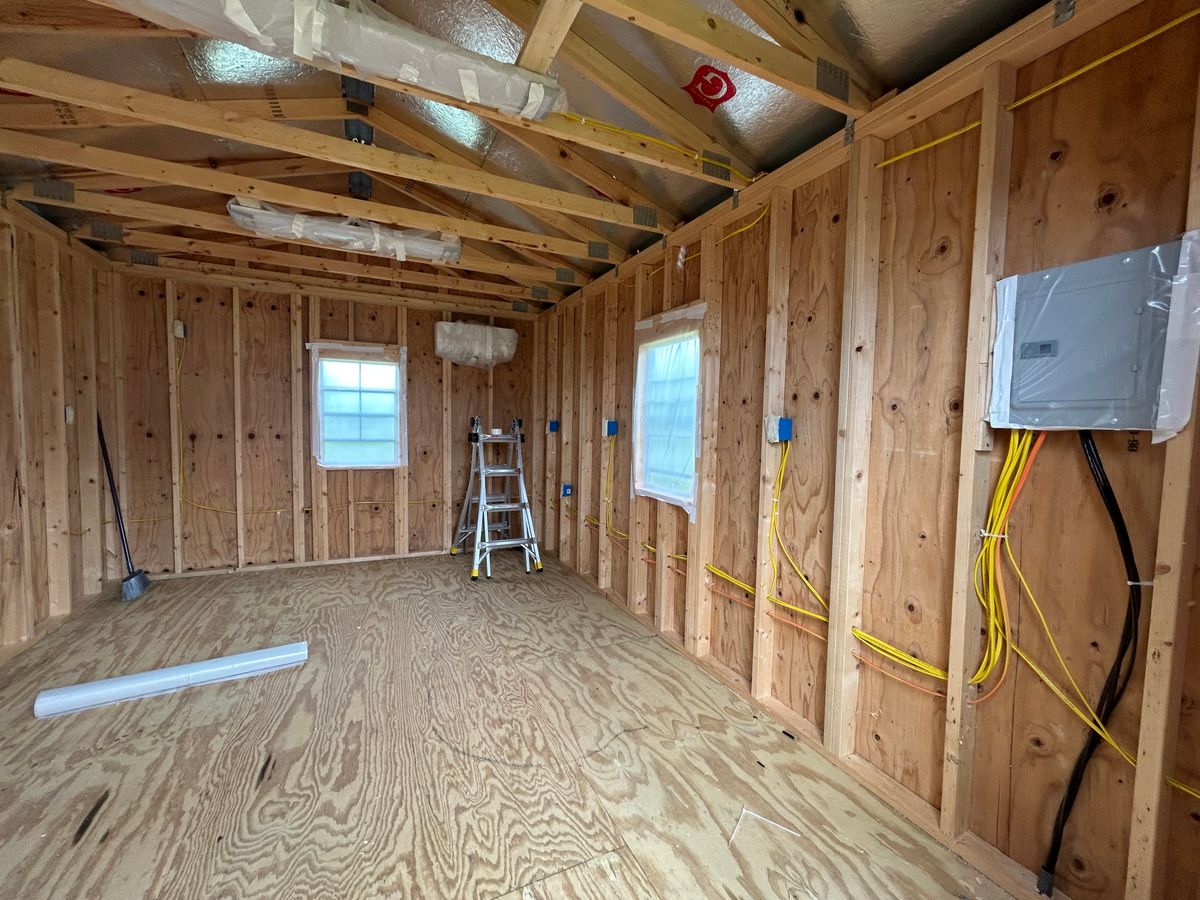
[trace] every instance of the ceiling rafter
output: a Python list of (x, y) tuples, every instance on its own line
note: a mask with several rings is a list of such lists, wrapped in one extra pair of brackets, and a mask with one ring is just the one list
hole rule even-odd
[(134, 16), (106, 7), (66, 0), (34, 2), (30, 0), (0, 0), (0, 33), (85, 33), (90, 36), (175, 38), (192, 36), (191, 32), (161, 28)]
[[(133, 220), (141, 228), (143, 222), (228, 234), (243, 238), (256, 239), (258, 235), (236, 225), (228, 215), (90, 192), (75, 192), (73, 198), (46, 196), (29, 185), (20, 185), (9, 192), (8, 198), (19, 201), (64, 208)], [(452, 264), (426, 263), (464, 271), (474, 271), (554, 285), (560, 281), (561, 271), (552, 267), (540, 267), (495, 260), (465, 249), (457, 262)], [(302, 245), (324, 250), (331, 249), (326, 246), (296, 238), (281, 238), (277, 243)], [(573, 279), (564, 283), (574, 284)]]
[[(741, 171), (748, 173), (754, 168), (734, 153), (716, 137), (710, 115), (707, 129), (703, 126), (689, 108), (694, 106), (665, 96), (649, 87), (656, 78), (629, 54), (624, 53), (596, 29), (587, 28), (586, 23), (576, 20), (571, 31), (566, 35), (558, 58), (571, 65), (620, 103), (624, 105), (671, 139), (686, 147), (706, 147), (725, 157)], [(491, 5), (519, 26), (529, 28), (539, 8), (535, 0), (487, 0)], [(686, 97), (681, 90), (677, 92), (682, 99)]]
[(535, 289), (525, 286), (416, 271), (381, 264), (298, 254), (254, 247), (238, 242), (224, 242), (141, 231), (125, 231), (117, 243), (131, 247), (162, 253), (179, 253), (294, 268), (333, 275), (345, 275), (434, 288), (444, 288), (471, 293), (491, 294), (497, 297), (535, 302), (556, 302), (563, 295), (547, 288)]
[(348, 165), (366, 172), (423, 181), (454, 189), (468, 190), (657, 233), (665, 233), (667, 229), (650, 223), (652, 211), (637, 209), (524, 182), (517, 179), (497, 176), (328, 136), (316, 132), (225, 111), (8, 57), (0, 59), (0, 85), (72, 104), (129, 115), (180, 128)]
[[(849, 72), (832, 60), (809, 59), (763, 38), (684, 0), (585, 0), (589, 5), (705, 55), (713, 57), (811, 100), (849, 116), (856, 116), (870, 108), (871, 99), (849, 76)], [(845, 76), (845, 96), (839, 96), (838, 72)]]
[(155, 278), (174, 278), (185, 281), (226, 285), (259, 292), (317, 294), (326, 299), (344, 299), (373, 304), (436, 311), (454, 311), (470, 314), (494, 316), (498, 318), (533, 320), (539, 315), (536, 311), (514, 310), (511, 305), (480, 306), (476, 298), (460, 298), (452, 295), (436, 294), (431, 299), (393, 291), (377, 293), (350, 282), (340, 282), (335, 286), (326, 286), (293, 274), (242, 268), (230, 269), (227, 274), (218, 267), (205, 268), (179, 265), (176, 260), (170, 265), (148, 265), (112, 260), (114, 271)]
[[(292, 59), (310, 66), (343, 75), (352, 75), (359, 79), (393, 91), (469, 111), (495, 124), (530, 130), (552, 139), (561, 147), (563, 142), (574, 143), (722, 186), (730, 186), (730, 172), (705, 164), (706, 146), (690, 148), (688, 153), (681, 153), (634, 135), (614, 132), (600, 124), (572, 119), (555, 112), (540, 120), (523, 119), (480, 104), (471, 103), (388, 77), (354, 70), (352, 66), (319, 59), (315, 60), (304, 59), (293, 55)], [(103, 7), (103, 0), (90, 1)], [(547, 159), (555, 162), (555, 155), (548, 155)]]
[[(0, 105), (0, 127), (22, 130), (50, 130), (101, 127), (145, 127), (157, 124), (152, 121), (61, 103), (9, 103)], [(188, 102), (217, 108), (260, 118), (294, 122), (343, 120), (353, 116), (347, 109), (346, 101), (339, 97), (320, 97), (292, 99), (263, 97), (257, 98), (214, 101), (198, 100)]]
[(541, 0), (533, 23), (527, 30), (527, 35), (517, 60), (518, 66), (540, 73), (546, 73), (553, 62), (575, 19), (582, 6), (582, 0)]
[[(502, 174), (503, 170), (486, 162), (477, 163), (439, 140), (440, 134), (422, 123), (392, 114), (377, 107), (371, 107), (365, 119), (375, 128), (427, 155), (438, 161), (494, 174)], [(579, 240), (604, 242), (609, 244), (609, 261), (621, 262), (628, 258), (628, 254), (599, 231), (564, 214), (546, 209), (536, 208), (527, 211), (535, 218), (547, 226), (569, 235)]]
[(355, 217), (398, 227), (450, 233), (463, 237), (573, 257), (607, 259), (609, 246), (551, 237), (512, 228), (478, 223), (357, 198), (340, 196), (319, 191), (141, 156), (20, 132), (0, 130), (0, 152), (66, 165), (151, 179), (166, 184), (232, 196), (242, 196), (328, 214)]
[(876, 99), (882, 92), (881, 86), (877, 78), (851, 54), (838, 38), (829, 18), (820, 7), (820, 0), (735, 0), (733, 2), (781, 46), (811, 60), (826, 58), (850, 72), (864, 94)]

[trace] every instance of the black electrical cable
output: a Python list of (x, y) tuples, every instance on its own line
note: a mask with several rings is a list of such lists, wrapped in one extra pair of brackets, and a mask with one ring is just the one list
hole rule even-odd
[[(1082, 450), (1113, 527), (1124, 563), (1129, 589), (1125, 619), (1116, 655), (1110, 668), (1096, 705), (1096, 713), (1101, 723), (1105, 725), (1121, 700), (1135, 667), (1142, 600), (1140, 579), (1132, 544), (1123, 514), (1108, 478), (1091, 431), (1085, 430), (1079, 433)], [(1056, 868), (1062, 845), (1065, 828), (1081, 787), (1086, 769), (1100, 742), (1100, 735), (1090, 728), (1085, 742), (1076, 760), (1055, 819), (1050, 845), (1038, 879), (1038, 893), (1049, 896), (1053, 894)]]

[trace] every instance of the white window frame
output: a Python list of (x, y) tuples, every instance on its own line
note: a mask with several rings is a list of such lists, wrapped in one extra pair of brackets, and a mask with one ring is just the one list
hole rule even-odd
[[(392, 470), (408, 467), (407, 398), (407, 348), (395, 345), (326, 340), (307, 344), (310, 354), (312, 425), (311, 455), (319, 468), (336, 471), (369, 470)], [(369, 465), (347, 465), (327, 463), (323, 457), (323, 442), (320, 361), (334, 359), (361, 362), (392, 362), (398, 366), (397, 405), (397, 461), (393, 464)]]
[[(694, 518), (699, 476), (699, 457), (701, 451), (704, 385), (703, 380), (704, 323), (707, 307), (706, 303), (694, 303), (636, 322), (634, 331), (635, 369), (634, 397), (632, 416), (632, 455), (631, 478), (633, 495), (651, 498), (681, 507), (687, 512), (690, 518)], [(649, 344), (693, 334), (698, 339), (699, 351), (695, 392), (695, 422), (692, 490), (689, 496), (667, 493), (646, 484), (643, 477), (644, 457), (642, 434), (644, 428), (643, 411), (644, 358), (641, 350)]]

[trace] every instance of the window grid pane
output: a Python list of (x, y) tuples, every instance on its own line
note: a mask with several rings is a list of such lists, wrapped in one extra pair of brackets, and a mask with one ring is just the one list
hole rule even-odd
[(635, 476), (635, 489), (678, 501), (690, 510), (694, 493), (700, 346), (698, 332), (690, 332), (643, 345), (639, 350), (636, 422), (638, 467)]
[(333, 359), (319, 359), (318, 389), (320, 398), (321, 463), (328, 467), (390, 467), (400, 465), (399, 395), (399, 367), (398, 363)]

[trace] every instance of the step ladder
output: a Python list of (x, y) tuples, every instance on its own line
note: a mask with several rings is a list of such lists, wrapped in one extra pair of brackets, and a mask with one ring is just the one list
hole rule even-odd
[[(472, 466), (456, 532), (450, 550), (452, 556), (465, 551), (466, 540), (474, 538), (471, 580), (477, 580), (482, 566), (487, 578), (491, 578), (491, 553), (497, 549), (522, 549), (526, 573), (543, 569), (533, 523), (530, 505), (525, 486), (522, 447), (524, 440), (521, 419), (513, 418), (509, 433), (488, 435), (481, 430), (479, 417), (471, 417), (468, 439), (472, 446)], [(488, 445), (499, 445), (507, 451), (501, 460), (489, 460)], [(518, 523), (515, 535), (512, 525), (513, 513)], [(492, 520), (492, 515), (503, 516), (500, 520)]]

